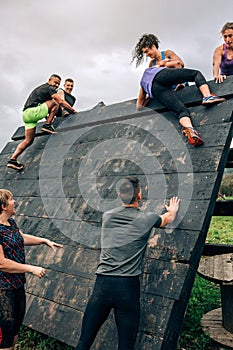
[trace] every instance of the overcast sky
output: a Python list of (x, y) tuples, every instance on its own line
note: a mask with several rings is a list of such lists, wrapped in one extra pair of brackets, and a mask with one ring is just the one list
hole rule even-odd
[(158, 36), (161, 42), (160, 49), (173, 49), (184, 61), (186, 67), (200, 69), (208, 80), (212, 80), (212, 58), (214, 49), (223, 42), (219, 31), (227, 21), (233, 21), (233, 0), (227, 0), (222, 3), (215, 3), (211, 0), (165, 0), (161, 1), (151, 0), (144, 1), (132, 0), (0, 0), (0, 10), (1, 16), (0, 29), (0, 67), (1, 85), (0, 116), (1, 120), (0, 143), (0, 150), (4, 147), (18, 127), (22, 125), (21, 110), (31, 90), (45, 82), (52, 73), (56, 73), (62, 76), (62, 86), (65, 78), (72, 77), (75, 81), (74, 94), (77, 98), (76, 109), (81, 110), (91, 109), (100, 101), (110, 104), (136, 98), (138, 92), (140, 76), (147, 63), (139, 69), (130, 64), (132, 51), (139, 38), (145, 33), (153, 33)]

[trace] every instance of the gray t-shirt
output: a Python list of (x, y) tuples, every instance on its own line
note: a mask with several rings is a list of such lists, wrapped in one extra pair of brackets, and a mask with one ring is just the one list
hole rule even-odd
[(121, 206), (121, 207), (114, 209), (103, 214), (101, 241), (101, 249), (100, 262), (97, 269), (96, 274), (116, 276), (137, 276), (141, 274), (141, 267), (143, 258), (152, 227), (160, 227), (161, 223), (161, 219), (158, 214), (141, 210), (133, 207), (127, 207)]

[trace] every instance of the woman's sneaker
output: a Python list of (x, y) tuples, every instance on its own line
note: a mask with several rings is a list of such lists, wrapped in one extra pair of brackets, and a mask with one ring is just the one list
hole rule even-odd
[(53, 134), (57, 133), (54, 128), (52, 124), (44, 124), (41, 129), (43, 131), (48, 133)]
[(222, 97), (219, 97), (214, 94), (209, 95), (211, 96), (205, 97), (202, 99), (202, 105), (209, 105), (218, 103), (226, 101), (226, 99)]
[(25, 166), (24, 164), (20, 163), (16, 160), (14, 160), (10, 159), (7, 164), (7, 167), (17, 170), (22, 170)]
[(182, 130), (183, 135), (188, 138), (188, 141), (192, 146), (197, 147), (201, 146), (205, 143), (204, 142), (200, 136), (198, 136), (199, 134), (200, 133), (193, 128), (191, 127), (183, 127)]

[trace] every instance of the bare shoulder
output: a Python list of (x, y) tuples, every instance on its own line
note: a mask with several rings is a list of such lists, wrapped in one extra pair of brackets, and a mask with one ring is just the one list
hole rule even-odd
[(178, 55), (172, 50), (168, 49), (164, 51), (165, 57), (170, 58)]
[(221, 54), (221, 56), (224, 52), (224, 49), (222, 44), (216, 48), (214, 52), (216, 54)]

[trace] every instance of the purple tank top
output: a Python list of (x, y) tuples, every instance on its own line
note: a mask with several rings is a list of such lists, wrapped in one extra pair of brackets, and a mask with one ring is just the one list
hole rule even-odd
[(166, 68), (164, 67), (150, 67), (145, 70), (141, 79), (141, 80), (140, 84), (143, 89), (150, 97), (151, 98), (153, 98), (151, 91), (153, 80), (157, 73), (162, 70)]
[(226, 44), (223, 44), (224, 51), (224, 55), (222, 56), (222, 60), (220, 66), (220, 70), (221, 74), (227, 75), (233, 75), (233, 59), (229, 60), (228, 58), (227, 60), (227, 55)]

